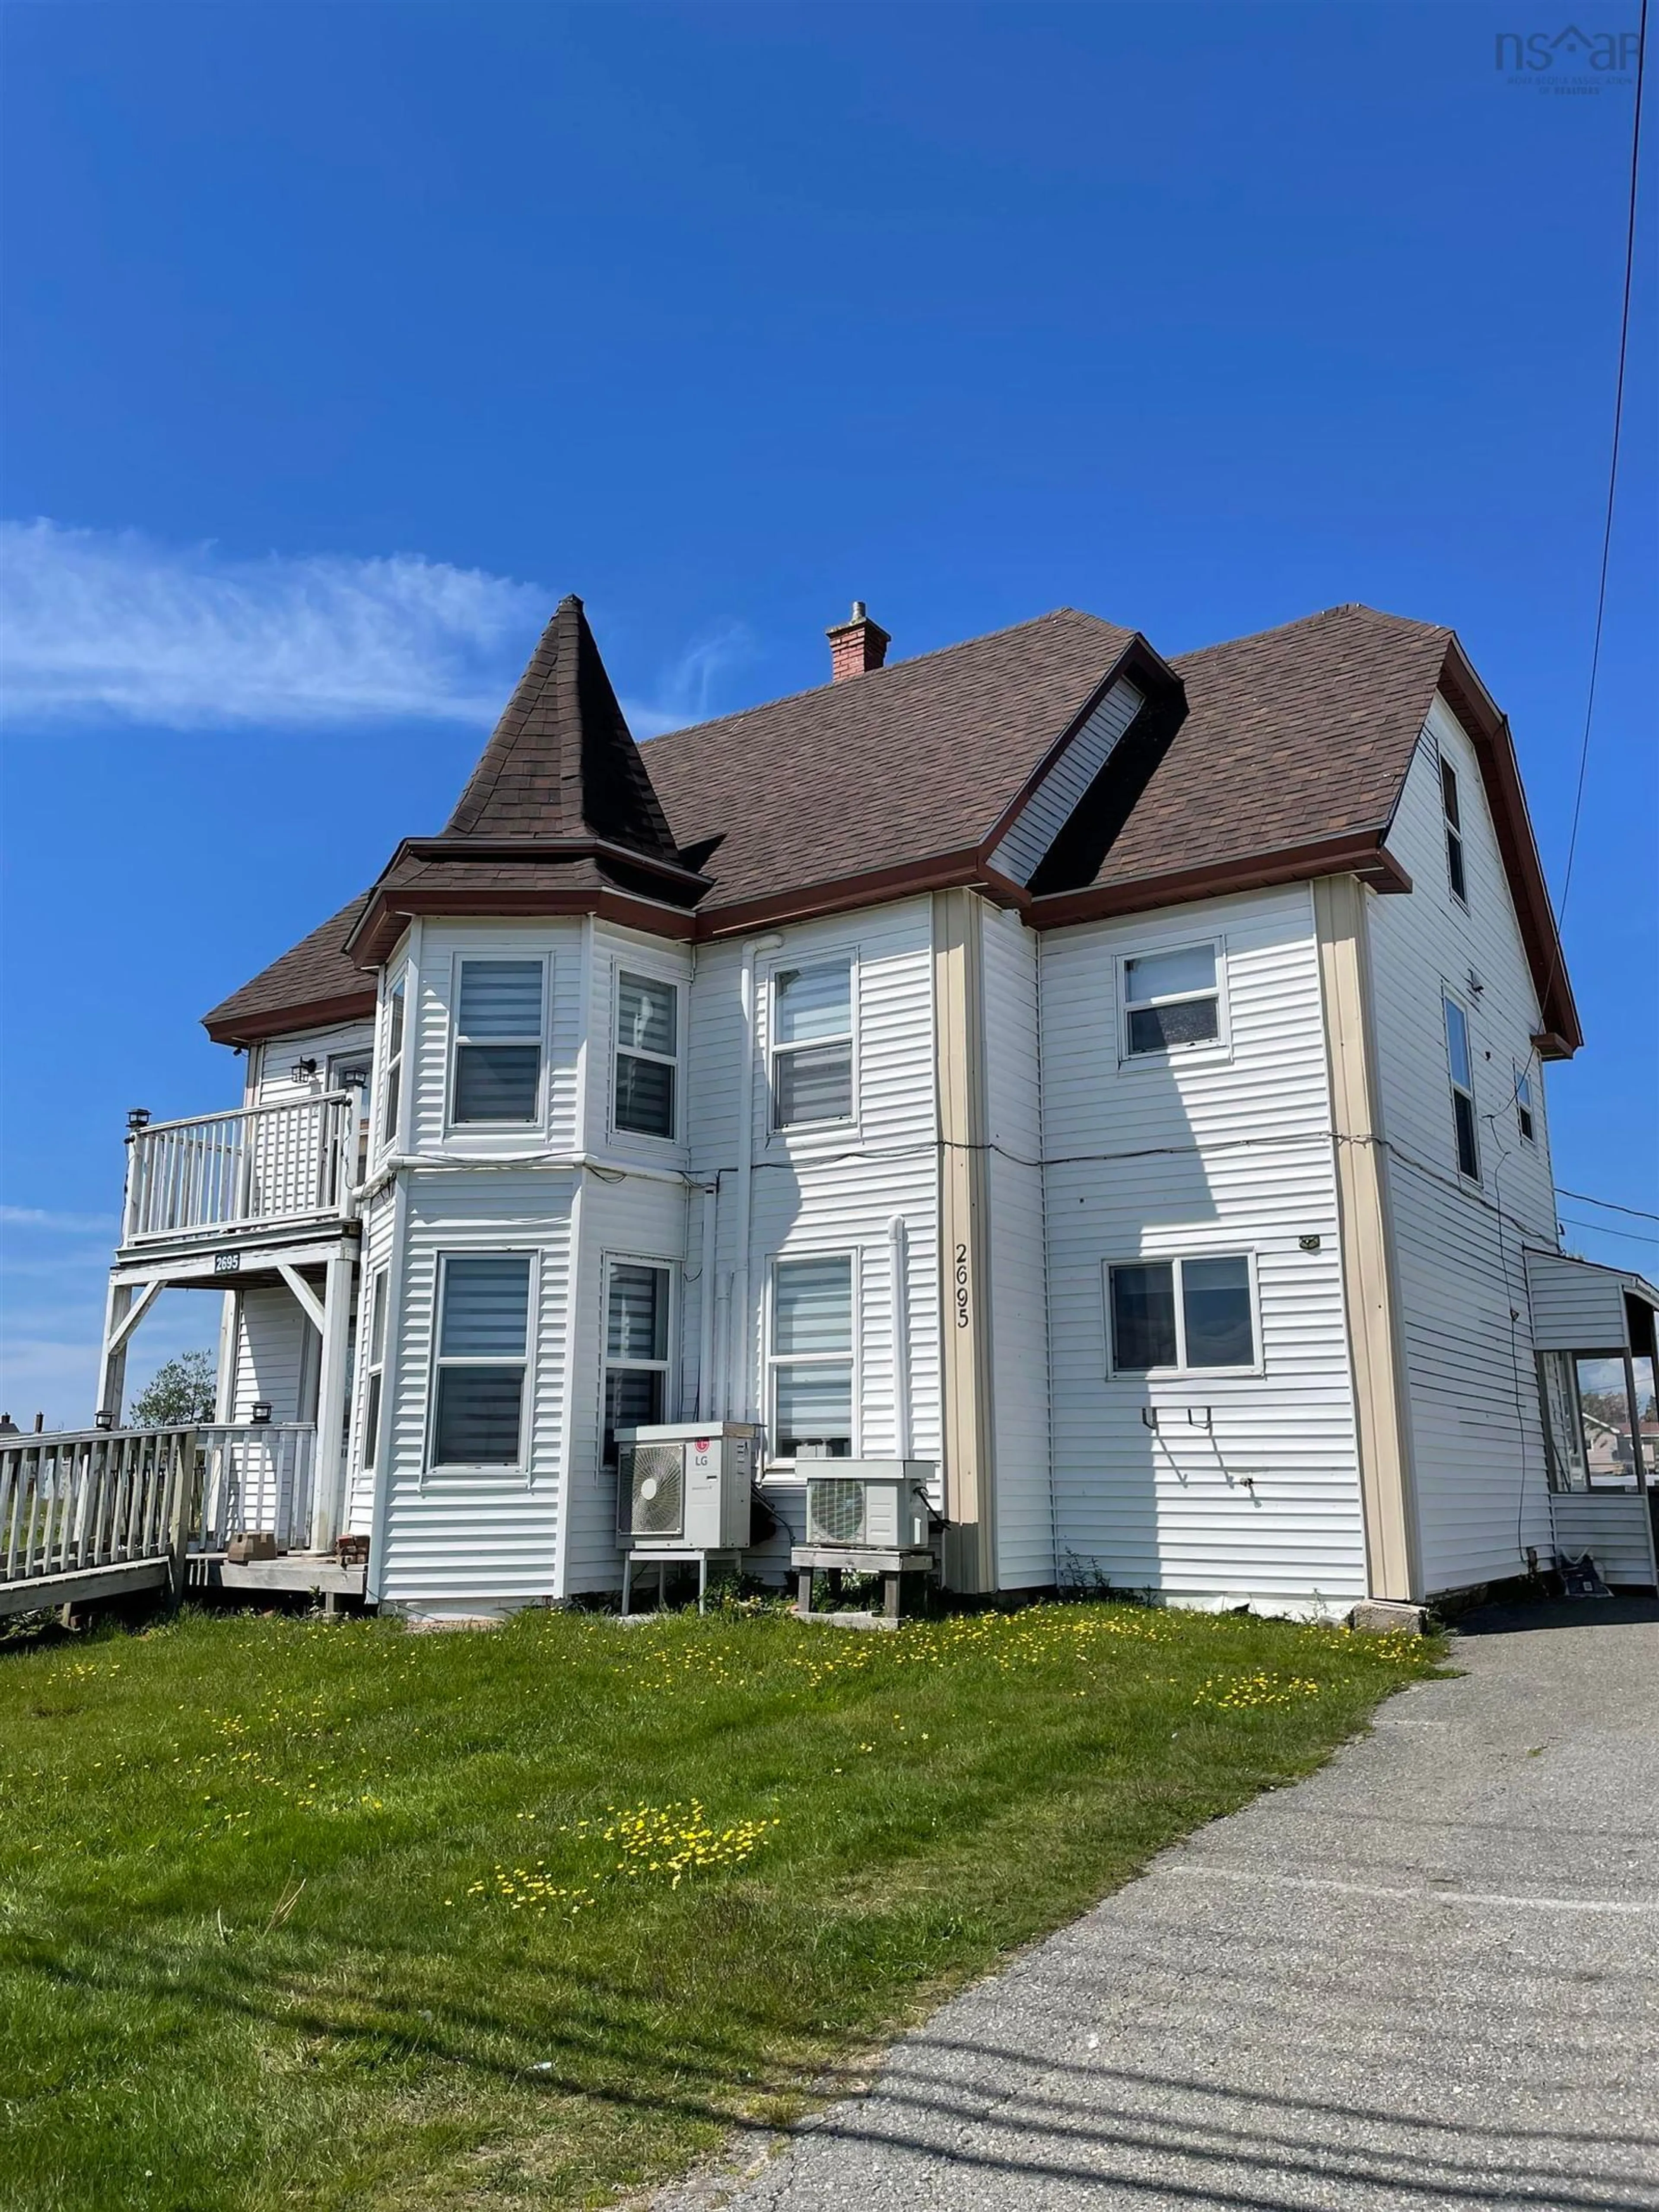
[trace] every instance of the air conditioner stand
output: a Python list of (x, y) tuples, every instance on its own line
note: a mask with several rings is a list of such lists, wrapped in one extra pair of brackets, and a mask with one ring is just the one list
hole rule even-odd
[(629, 1615), (634, 1569), (636, 1564), (655, 1563), (658, 1567), (658, 1599), (659, 1609), (664, 1602), (666, 1566), (671, 1564), (688, 1564), (695, 1559), (698, 1567), (698, 1611), (706, 1612), (709, 1562), (727, 1563), (740, 1570), (745, 1552), (740, 1547), (697, 1551), (684, 1545), (635, 1545), (628, 1550), (623, 1558), (621, 1612), (623, 1618)]
[(884, 1618), (896, 1624), (900, 1615), (902, 1576), (919, 1573), (938, 1576), (939, 1561), (933, 1549), (854, 1548), (806, 1545), (792, 1547), (791, 1565), (798, 1577), (797, 1613), (803, 1618), (812, 1617), (811, 1599), (813, 1571), (824, 1569), (836, 1578), (834, 1586), (838, 1593), (841, 1573), (881, 1574), (884, 1583)]

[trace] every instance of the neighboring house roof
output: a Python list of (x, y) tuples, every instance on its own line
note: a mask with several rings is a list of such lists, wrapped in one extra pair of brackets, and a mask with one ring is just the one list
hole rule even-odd
[[(441, 838), (403, 844), (373, 890), (206, 1018), (210, 1035), (230, 1042), (296, 1026), (283, 994), (321, 981), (368, 1005), (366, 968), (386, 955), (411, 913), (605, 911), (671, 935), (714, 936), (951, 882), (979, 882), (1042, 927), (1349, 869), (1385, 890), (1411, 887), (1384, 842), (1437, 688), (1475, 741), (1545, 1015), (1546, 1049), (1572, 1050), (1579, 1034), (1507, 730), (1450, 630), (1350, 605), (1164, 663), (1139, 635), (1073, 609), (635, 745), (577, 599), (562, 601)], [(996, 876), (990, 853), (1115, 677), (1127, 672), (1147, 700), (1024, 888)]]

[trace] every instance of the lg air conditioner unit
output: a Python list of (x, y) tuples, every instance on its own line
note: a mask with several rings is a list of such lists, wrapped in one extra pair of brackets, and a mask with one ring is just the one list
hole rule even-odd
[(750, 1544), (751, 1488), (754, 1466), (754, 1429), (745, 1425), (679, 1423), (644, 1425), (618, 1431), (617, 1537), (622, 1547), (682, 1547), (688, 1552), (744, 1549)]
[(824, 1474), (811, 1468), (806, 1475), (808, 1546), (853, 1551), (907, 1551), (928, 1547), (931, 1512), (927, 1492), (936, 1472), (934, 1462), (915, 1460), (846, 1460), (826, 1462)]

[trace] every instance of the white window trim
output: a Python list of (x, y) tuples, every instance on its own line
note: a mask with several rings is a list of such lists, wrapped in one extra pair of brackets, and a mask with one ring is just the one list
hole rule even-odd
[[(1206, 1382), (1212, 1379), (1261, 1376), (1267, 1373), (1256, 1249), (1234, 1248), (1186, 1249), (1175, 1252), (1121, 1253), (1108, 1256), (1100, 1266), (1107, 1378), (1110, 1380), (1140, 1382), (1169, 1380)], [(1191, 1366), (1185, 1363), (1186, 1323), (1181, 1269), (1185, 1261), (1242, 1258), (1246, 1260), (1255, 1358), (1249, 1364)], [(1175, 1365), (1147, 1369), (1115, 1366), (1110, 1273), (1114, 1267), (1169, 1265), (1172, 1269), (1178, 1361)]]
[[(1535, 1149), (1539, 1142), (1538, 1127), (1541, 1084), (1534, 1087), (1530, 1066), (1516, 1061), (1514, 1065), (1515, 1079), (1513, 1097), (1519, 1141)], [(1531, 1125), (1530, 1129), (1524, 1126), (1522, 1118), (1523, 1111)], [(1523, 1085), (1526, 1092), (1524, 1105), (1522, 1095)]]
[[(618, 955), (612, 958), (610, 997), (610, 1052), (607, 1080), (607, 1131), (610, 1137), (624, 1144), (641, 1143), (655, 1147), (683, 1147), (685, 1141), (687, 1035), (690, 998), (684, 973), (659, 965), (647, 957), (636, 959)], [(667, 1136), (619, 1127), (617, 1121), (617, 1060), (626, 1048), (630, 1055), (671, 1066), (673, 1071), (672, 1127)], [(675, 1052), (672, 1057), (622, 1045), (620, 1032), (619, 994), (623, 972), (669, 987), (675, 994)]]
[[(770, 960), (764, 972), (764, 1028), (758, 1055), (763, 1085), (766, 1138), (769, 1146), (793, 1152), (802, 1148), (836, 1149), (860, 1137), (861, 1127), (861, 950), (856, 943), (809, 949), (787, 948)], [(835, 964), (844, 960), (849, 968), (849, 992), (851, 1115), (844, 1119), (780, 1125), (776, 1120), (775, 1055), (803, 1048), (776, 1043), (776, 982), (781, 973)], [(814, 1045), (840, 1042), (836, 1038), (811, 1040)]]
[(618, 1366), (659, 1370), (665, 1376), (663, 1422), (678, 1420), (677, 1355), (680, 1261), (662, 1255), (628, 1251), (606, 1251), (602, 1255), (599, 1373), (596, 1436), (597, 1441), (596, 1465), (600, 1480), (610, 1474), (603, 1456), (607, 1380), (612, 1364), (608, 1352), (610, 1296), (613, 1273), (618, 1266), (646, 1267), (667, 1273), (669, 1279), (665, 1325), (665, 1356), (661, 1362), (635, 1360), (614, 1362)]
[[(1115, 966), (1118, 1064), (1121, 1071), (1167, 1067), (1188, 1059), (1223, 1063), (1232, 1054), (1227, 941), (1224, 933), (1218, 932), (1169, 942), (1148, 941), (1133, 945), (1116, 956)], [(1127, 992), (1127, 967), (1131, 961), (1200, 949), (1212, 950), (1215, 960), (1218, 1034), (1215, 1038), (1176, 1045), (1157, 1052), (1131, 1052), (1129, 1045), (1129, 1016), (1131, 1006)], [(1158, 1004), (1179, 1004), (1210, 995), (1201, 992), (1133, 1003), (1137, 1007)]]
[[(833, 1470), (836, 1462), (802, 1462), (777, 1455), (773, 1448), (777, 1433), (774, 1377), (780, 1365), (839, 1364), (844, 1358), (851, 1370), (851, 1457), (861, 1456), (861, 1312), (862, 1249), (839, 1243), (827, 1247), (784, 1250), (769, 1255), (766, 1264), (764, 1322), (763, 1414), (766, 1451), (762, 1468), (763, 1477), (798, 1481), (805, 1480), (803, 1468)], [(845, 1258), (850, 1264), (850, 1346), (848, 1353), (781, 1354), (775, 1349), (775, 1279), (781, 1263)]]
[[(1468, 1002), (1443, 979), (1441, 988), (1443, 1015), (1441, 1030), (1448, 1082), (1449, 1127), (1452, 1137), (1452, 1165), (1460, 1182), (1483, 1188), (1484, 1178), (1478, 1097), (1474, 1089), (1476, 1049), (1472, 1012)], [(1450, 1046), (1450, 1026), (1446, 1009), (1455, 1005), (1463, 1019), (1468, 1051), (1470, 1081), (1467, 1087), (1458, 1084), (1453, 1069)], [(1473, 1176), (1463, 1169), (1458, 1152), (1455, 1098), (1468, 1097), (1474, 1128), (1476, 1165)]]
[[(540, 1304), (540, 1250), (535, 1247), (491, 1244), (447, 1245), (435, 1250), (433, 1315), (428, 1363), (426, 1417), (422, 1465), (425, 1474), (446, 1478), (468, 1476), (498, 1478), (523, 1475), (528, 1482), (532, 1474), (533, 1439), (531, 1435), (531, 1409), (535, 1401), (536, 1361)], [(441, 1356), (446, 1268), (449, 1259), (523, 1257), (529, 1260), (526, 1322), (526, 1346), (521, 1390), (519, 1455), (515, 1462), (438, 1462), (435, 1458), (438, 1378), (441, 1368), (449, 1365), (490, 1366), (508, 1364), (508, 1354)]]
[[(1468, 896), (1468, 845), (1466, 830), (1461, 820), (1464, 783), (1456, 762), (1448, 756), (1437, 737), (1435, 743), (1437, 793), (1439, 804), (1445, 844), (1444, 862), (1449, 895), (1455, 905), (1467, 915), (1470, 910)], [(1454, 839), (1457, 844), (1464, 885), (1463, 892), (1458, 892), (1452, 877), (1451, 847)], [(1457, 797), (1459, 819), (1455, 823), (1445, 800), (1445, 778), (1449, 772)]]
[[(362, 1391), (356, 1465), (364, 1473), (380, 1474), (379, 1446), (385, 1435), (386, 1418), (384, 1382), (386, 1363), (386, 1347), (391, 1325), (389, 1262), (384, 1261), (368, 1272), (368, 1311), (362, 1340), (364, 1352)], [(377, 1358), (374, 1341), (377, 1311), (380, 1321), (380, 1346)], [(380, 1384), (378, 1405), (374, 1385), (377, 1378)], [(371, 1422), (371, 1406), (376, 1418)]]
[[(382, 1158), (398, 1150), (403, 1113), (404, 1082), (410, 1058), (410, 963), (406, 960), (396, 971), (386, 974), (371, 1078), (376, 1157)], [(402, 992), (403, 1028), (396, 1056), (392, 1052), (392, 1010), (394, 1000)], [(394, 1101), (392, 1094), (394, 1069), (398, 1078), (398, 1096)]]
[[(518, 948), (475, 945), (454, 951), (451, 957), (445, 1103), (445, 1135), (460, 1138), (517, 1136), (522, 1140), (526, 1133), (544, 1133), (548, 1121), (550, 1093), (550, 961), (547, 953)], [(527, 1120), (458, 1121), (455, 1115), (459, 1053), (465, 1044), (520, 1046), (533, 1042), (528, 1036), (468, 1039), (461, 1033), (459, 1019), (462, 969), (467, 961), (534, 963), (541, 967), (540, 1031), (535, 1042), (539, 1055), (536, 1112)]]

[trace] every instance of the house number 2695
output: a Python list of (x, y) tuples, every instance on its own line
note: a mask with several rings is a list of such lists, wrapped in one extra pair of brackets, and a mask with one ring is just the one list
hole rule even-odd
[(969, 1249), (966, 1243), (957, 1243), (955, 1249), (954, 1287), (956, 1324), (959, 1328), (965, 1328), (969, 1323)]

